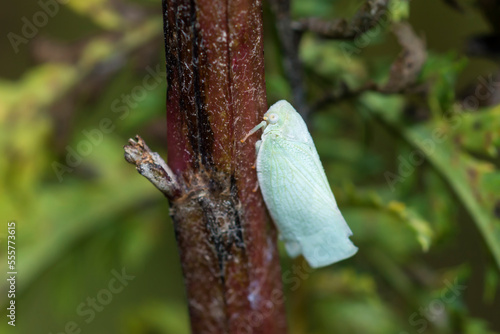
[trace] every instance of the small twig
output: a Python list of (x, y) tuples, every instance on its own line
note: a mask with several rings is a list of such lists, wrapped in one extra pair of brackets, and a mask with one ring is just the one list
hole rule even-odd
[(174, 174), (158, 153), (152, 152), (141, 137), (137, 135), (135, 142), (133, 139), (129, 139), (129, 145), (124, 146), (126, 161), (135, 165), (138, 172), (145, 177), (169, 199), (172, 200), (180, 196), (181, 190)]
[(381, 91), (389, 93), (394, 93), (399, 92), (414, 84), (427, 58), (426, 45), (425, 40), (417, 35), (413, 30), (410, 24), (406, 23), (398, 23), (393, 26), (393, 32), (396, 36), (400, 45), (402, 46), (402, 50), (391, 66), (388, 82), (384, 86), (380, 88)]
[(328, 21), (317, 18), (308, 18), (293, 22), (292, 26), (295, 30), (300, 32), (309, 31), (315, 33), (324, 38), (347, 40), (355, 39), (376, 26), (382, 23), (382, 19), (387, 18), (388, 12), (388, 0), (368, 0), (354, 16), (350, 21), (343, 19), (339, 19)]

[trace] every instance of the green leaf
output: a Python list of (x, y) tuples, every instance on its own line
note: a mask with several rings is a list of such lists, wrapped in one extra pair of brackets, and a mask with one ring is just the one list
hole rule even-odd
[(429, 223), (420, 217), (418, 213), (407, 207), (403, 202), (392, 200), (386, 203), (382, 199), (381, 197), (374, 192), (368, 193), (363, 193), (359, 192), (352, 186), (345, 186), (345, 193), (337, 192), (339, 199), (345, 201), (348, 206), (356, 207), (370, 208), (390, 216), (397, 221), (405, 224), (413, 231), (418, 242), (424, 252), (428, 251), (433, 237), (433, 232)]
[(500, 149), (500, 106), (489, 109), (483, 109), (477, 112), (471, 113), (464, 113), (453, 132), (453, 136), (456, 142), (460, 144), (463, 149), (493, 158), (498, 157)]
[[(468, 211), (484, 239), (500, 269), (500, 215), (499, 211), (500, 203), (500, 172), (492, 163), (474, 158), (462, 150), (461, 146), (457, 144), (453, 129), (458, 126), (468, 114), (464, 114), (460, 109), (456, 109), (454, 113), (448, 118), (435, 120), (426, 124), (420, 124), (413, 126), (405, 126), (402, 122), (386, 115), (386, 109), (380, 109), (369, 102), (374, 99), (385, 99), (378, 94), (374, 93), (364, 95), (365, 106), (373, 112), (376, 117), (394, 130), (417, 151), (424, 153), (426, 158), (446, 181)], [(490, 113), (496, 111), (491, 109)]]

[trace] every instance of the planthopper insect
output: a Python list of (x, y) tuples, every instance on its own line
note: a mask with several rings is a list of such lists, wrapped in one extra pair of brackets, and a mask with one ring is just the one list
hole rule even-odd
[(281, 100), (270, 107), (264, 116), (264, 120), (249, 132), (241, 141), (243, 142), (251, 135), (263, 127), (262, 137), (256, 144), (257, 158), (256, 165), (259, 185), (268, 210), (280, 233), (280, 238), (284, 241), (287, 252), (292, 258), (302, 254), (311, 266), (315, 268), (329, 265), (352, 256), (358, 251), (349, 238), (352, 233), (339, 210), (314, 144), (303, 119), (287, 101)]

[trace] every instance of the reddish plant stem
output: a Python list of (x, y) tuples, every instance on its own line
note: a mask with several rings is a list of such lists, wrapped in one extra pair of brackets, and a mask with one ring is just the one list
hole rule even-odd
[(257, 333), (280, 334), (286, 332), (281, 279), (276, 242), (276, 231), (269, 221), (260, 193), (252, 191), (257, 183), (256, 173), (251, 167), (255, 160), (254, 137), (243, 144), (238, 140), (259, 121), (267, 108), (265, 91), (261, 2), (252, 0), (223, 1), (219, 0), (163, 0), (168, 88), (167, 103), (168, 163), (181, 190), (179, 195), (169, 198), (187, 291), (192, 333)]

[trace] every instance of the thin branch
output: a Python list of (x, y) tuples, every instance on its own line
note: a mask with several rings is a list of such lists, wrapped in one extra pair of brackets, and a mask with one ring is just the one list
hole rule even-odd
[(425, 40), (419, 37), (413, 30), (410, 24), (406, 23), (398, 23), (393, 26), (393, 31), (403, 49), (391, 66), (388, 82), (379, 90), (388, 93), (392, 93), (399, 92), (414, 84), (427, 58), (426, 45)]
[(368, 0), (353, 17), (350, 21), (343, 19), (339, 19), (328, 21), (323, 20), (319, 18), (308, 18), (293, 22), (292, 27), (297, 31), (302, 32), (309, 31), (315, 33), (324, 38), (347, 40), (351, 40), (356, 38), (380, 24), (381, 24), (385, 18), (387, 21), (389, 0)]

